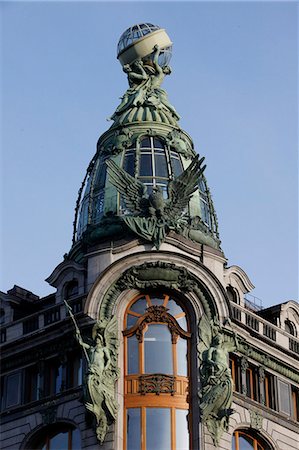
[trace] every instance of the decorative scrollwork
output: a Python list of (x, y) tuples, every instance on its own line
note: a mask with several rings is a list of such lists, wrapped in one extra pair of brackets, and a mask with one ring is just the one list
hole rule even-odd
[(166, 307), (158, 305), (153, 305), (148, 307), (145, 314), (139, 318), (134, 326), (127, 330), (123, 331), (124, 336), (130, 337), (135, 334), (138, 341), (143, 343), (143, 331), (149, 323), (157, 322), (161, 323), (165, 323), (168, 327), (171, 334), (172, 343), (176, 343), (179, 336), (181, 336), (186, 339), (191, 337), (190, 333), (183, 330), (178, 323), (175, 318), (168, 313), (168, 309)]
[(139, 378), (139, 394), (144, 395), (149, 393), (153, 393), (159, 395), (162, 393), (169, 393), (174, 396), (175, 390), (175, 376), (156, 373), (158, 374), (140, 375)]

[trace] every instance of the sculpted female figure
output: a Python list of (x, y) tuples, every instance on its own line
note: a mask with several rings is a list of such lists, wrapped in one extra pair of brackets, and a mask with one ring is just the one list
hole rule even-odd
[(119, 375), (119, 370), (117, 367), (117, 350), (118, 346), (117, 331), (117, 322), (115, 317), (108, 321), (98, 321), (93, 328), (92, 334), (93, 338), (93, 343), (88, 343), (84, 342), (78, 329), (76, 329), (76, 338), (78, 342), (87, 353), (88, 357), (88, 368), (86, 380), (87, 392), (85, 393), (86, 401), (85, 406), (96, 416), (96, 430), (98, 440), (102, 443), (108, 430), (109, 424), (115, 419), (118, 409), (118, 405), (114, 398), (114, 389), (115, 383)]

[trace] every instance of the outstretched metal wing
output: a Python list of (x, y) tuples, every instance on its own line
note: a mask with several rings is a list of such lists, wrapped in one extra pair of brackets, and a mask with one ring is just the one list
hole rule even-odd
[(168, 188), (169, 199), (166, 204), (165, 208), (165, 212), (168, 217), (175, 219), (179, 216), (187, 205), (190, 199), (191, 195), (195, 192), (198, 187), (199, 180), (207, 165), (201, 166), (204, 160), (203, 156), (200, 160), (198, 155), (193, 158), (191, 163), (185, 171), (169, 183)]
[(123, 198), (127, 209), (131, 211), (134, 215), (144, 214), (148, 205), (148, 201), (145, 197), (146, 193), (146, 188), (144, 184), (130, 175), (124, 170), (120, 167), (116, 165), (114, 161), (108, 159), (105, 164), (109, 167), (107, 171), (111, 182), (116, 188)]

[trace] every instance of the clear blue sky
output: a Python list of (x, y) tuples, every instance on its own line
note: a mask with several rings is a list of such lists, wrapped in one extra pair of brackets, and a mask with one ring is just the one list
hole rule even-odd
[(297, 70), (298, 65), (297, 30), (297, 5), (293, 2), (147, 2), (5, 2), (0, 4), (2, 15), (2, 165), (2, 291), (18, 284), (41, 296), (53, 291), (44, 281), (70, 248), (76, 196), (88, 164), (95, 151), (97, 139), (110, 125), (106, 120), (113, 112), (127, 86), (127, 81), (116, 58), (116, 47), (119, 37), (126, 28), (136, 23), (151, 22), (165, 28), (173, 41), (172, 75), (163, 81), (170, 100), (181, 116), (181, 125), (193, 138), (197, 151), (206, 158), (206, 174), (218, 215), (222, 245), (229, 265), (236, 264), (244, 269), (255, 286), (254, 295), (263, 299), (265, 306), (297, 298), (298, 258), (298, 164), (297, 160), (298, 112)]

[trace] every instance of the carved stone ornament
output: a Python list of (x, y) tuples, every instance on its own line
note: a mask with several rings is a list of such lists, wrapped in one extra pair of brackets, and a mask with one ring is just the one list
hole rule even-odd
[(115, 399), (115, 383), (119, 377), (120, 371), (117, 365), (118, 353), (117, 320), (115, 316), (108, 320), (98, 320), (94, 326), (92, 332), (92, 340), (88, 343), (84, 342), (81, 336), (79, 329), (75, 323), (77, 340), (84, 350), (88, 363), (88, 370), (86, 375), (85, 400), (85, 407), (94, 415), (96, 422), (96, 432), (98, 441), (102, 444), (108, 431), (109, 425), (115, 421), (119, 406)]
[(250, 423), (252, 428), (258, 430), (262, 429), (263, 418), (261, 414), (257, 411), (251, 410), (249, 410), (250, 416)]
[(45, 425), (49, 425), (54, 423), (56, 422), (57, 408), (55, 401), (53, 401), (46, 404), (46, 408), (41, 412), (43, 424)]
[(201, 319), (198, 326), (199, 334), (198, 354), (200, 365), (200, 376), (199, 405), (201, 417), (203, 422), (207, 427), (212, 437), (215, 446), (218, 446), (223, 432), (228, 430), (230, 415), (234, 412), (231, 408), (233, 392), (233, 382), (228, 363), (228, 352), (235, 350), (238, 345), (236, 335), (234, 335), (234, 343), (230, 340), (225, 340), (223, 331), (220, 327), (218, 320), (210, 320), (204, 315)]
[(188, 226), (184, 211), (188, 204), (192, 195), (198, 188), (198, 181), (202, 174), (206, 166), (202, 166), (204, 159), (196, 155), (192, 160), (189, 166), (177, 177), (170, 181), (167, 186), (168, 194), (168, 199), (164, 200), (162, 189), (158, 186), (154, 187), (151, 194), (147, 195), (146, 187), (142, 182), (128, 174), (125, 170), (120, 167), (112, 160), (107, 160), (108, 172), (110, 182), (114, 185), (121, 196), (124, 202), (129, 214), (124, 215), (122, 219), (133, 232), (145, 239), (152, 242), (158, 250), (168, 233), (172, 230), (183, 235), (184, 227)]
[(181, 130), (173, 129), (167, 136), (167, 143), (169, 146), (174, 148), (176, 152), (183, 155), (185, 158), (190, 159), (195, 156), (196, 153), (193, 151), (189, 143), (185, 137), (184, 136)]
[(211, 319), (216, 313), (216, 308), (212, 299), (202, 292), (202, 289), (199, 283), (189, 271), (184, 267), (176, 266), (175, 264), (159, 261), (147, 262), (138, 266), (134, 266), (125, 271), (117, 281), (107, 291), (101, 304), (100, 315), (101, 318), (110, 318), (115, 304), (119, 296), (124, 290), (131, 289), (147, 290), (162, 287), (166, 289), (172, 289), (184, 292), (194, 292), (200, 300), (204, 308), (205, 314)]
[(153, 393), (159, 395), (162, 393), (169, 393), (174, 396), (175, 390), (175, 376), (162, 374), (151, 374), (147, 375), (139, 375), (139, 393), (142, 395)]

